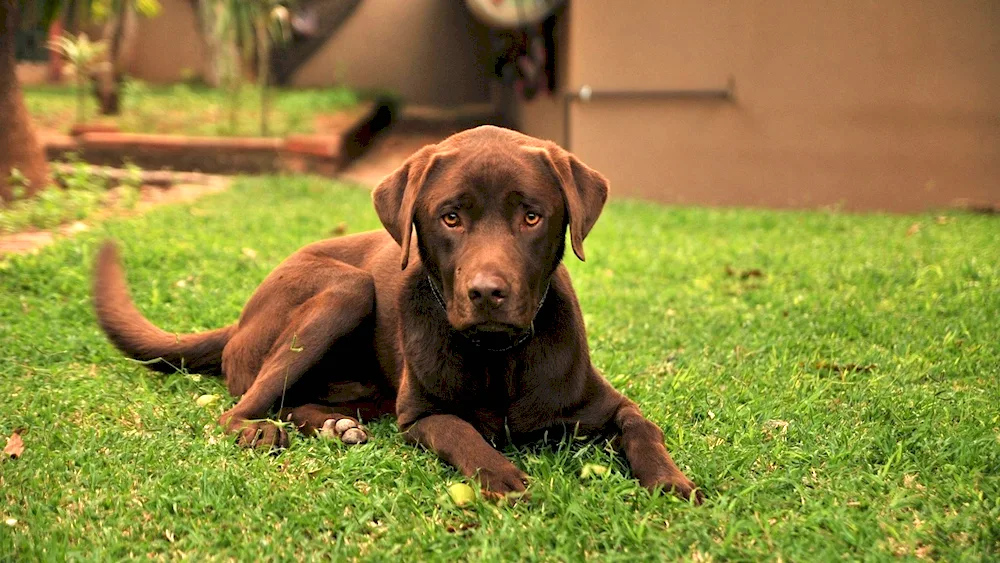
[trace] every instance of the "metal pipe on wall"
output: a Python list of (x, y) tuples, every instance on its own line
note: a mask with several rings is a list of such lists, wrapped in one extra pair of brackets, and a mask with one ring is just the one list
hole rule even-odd
[(577, 101), (585, 103), (598, 99), (615, 100), (708, 100), (731, 101), (735, 99), (735, 81), (734, 77), (729, 77), (725, 88), (641, 90), (594, 90), (588, 85), (584, 85), (578, 90), (564, 93), (563, 138), (563, 146), (566, 150), (570, 150), (570, 116), (572, 102)]

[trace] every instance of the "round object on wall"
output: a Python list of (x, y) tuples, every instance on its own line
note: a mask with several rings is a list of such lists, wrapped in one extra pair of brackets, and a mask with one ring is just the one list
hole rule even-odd
[(555, 11), (565, 0), (466, 0), (466, 5), (477, 19), (492, 27), (507, 29), (513, 29), (536, 24), (541, 22)]

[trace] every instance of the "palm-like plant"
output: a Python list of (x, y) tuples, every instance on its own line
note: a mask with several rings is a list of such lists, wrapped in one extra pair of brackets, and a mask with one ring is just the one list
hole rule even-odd
[(234, 109), (238, 95), (241, 64), (251, 68), (256, 58), (256, 75), (260, 96), (260, 117), (261, 135), (268, 135), (270, 61), (272, 46), (286, 41), (290, 34), (287, 0), (216, 0), (206, 7), (214, 20), (212, 30), (221, 44), (226, 45), (239, 53), (238, 60), (229, 61), (228, 79)]
[(107, 115), (120, 113), (119, 99), (125, 71), (121, 66), (121, 54), (127, 27), (135, 15), (151, 18), (159, 14), (162, 8), (158, 0), (92, 0), (91, 16), (94, 21), (104, 22), (103, 40), (107, 45), (107, 58), (109, 63), (106, 68), (106, 72), (99, 73), (95, 90), (102, 113)]
[(71, 34), (66, 33), (49, 42), (49, 48), (64, 57), (74, 73), (77, 92), (77, 106), (76, 119), (78, 123), (84, 122), (85, 98), (86, 82), (91, 73), (100, 65), (100, 61), (107, 49), (107, 45), (101, 41), (91, 41), (85, 32), (75, 37)]

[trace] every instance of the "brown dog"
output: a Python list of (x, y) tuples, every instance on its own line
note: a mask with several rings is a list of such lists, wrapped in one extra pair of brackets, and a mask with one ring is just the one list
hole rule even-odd
[(94, 289), (98, 320), (112, 342), (128, 356), (142, 360), (164, 360), (149, 367), (169, 373), (181, 366), (195, 372), (222, 373), (238, 402), (219, 422), (245, 446), (283, 447), (289, 442), (284, 427), (260, 420), (280, 401), (286, 406), (279, 415), (309, 434), (325, 429), (351, 444), (368, 439), (351, 414), (369, 418), (394, 413), (407, 439), (430, 449), (467, 476), (476, 476), (488, 493), (524, 492), (527, 476), (494, 448), (494, 444), (531, 440), (547, 430), (613, 435), (642, 486), (671, 489), (684, 498), (701, 499), (692, 482), (678, 469), (665, 449), (661, 430), (643, 417), (635, 404), (613, 389), (591, 364), (582, 317), (566, 268), (561, 263), (568, 226), (573, 252), (583, 261), (583, 240), (596, 222), (607, 196), (607, 180), (556, 145), (497, 127), (478, 127), (419, 150), (373, 191), (374, 206), (386, 230), (327, 240), (304, 247), (278, 266), (257, 289), (234, 326), (192, 335), (171, 335), (151, 325), (131, 303), (114, 245), (105, 244), (98, 259)]

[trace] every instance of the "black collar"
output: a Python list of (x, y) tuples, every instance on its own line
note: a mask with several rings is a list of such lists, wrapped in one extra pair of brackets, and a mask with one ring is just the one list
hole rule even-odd
[[(474, 339), (464, 337), (471, 343), (478, 347), (491, 352), (503, 352), (511, 350), (520, 346), (528, 341), (534, 334), (534, 321), (545, 302), (551, 283), (547, 284), (537, 308), (532, 319), (530, 329), (523, 334), (517, 341), (503, 348), (492, 348)], [(436, 286), (431, 276), (427, 272), (427, 280), (434, 295), (436, 300), (447, 315), (447, 308), (443, 296)]]

